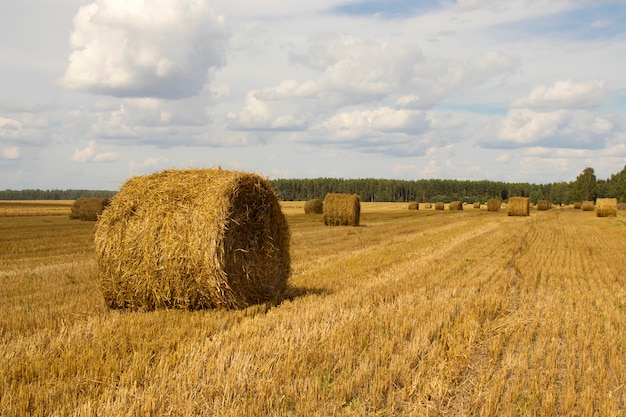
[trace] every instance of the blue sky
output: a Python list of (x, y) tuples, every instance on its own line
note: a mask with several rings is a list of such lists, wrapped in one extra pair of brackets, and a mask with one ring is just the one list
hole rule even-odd
[(626, 1), (513, 0), (403, 1), (294, 1), (158, 0), (24, 0), (0, 3), (0, 189), (47, 188), (117, 189), (127, 178), (164, 169), (213, 166), (260, 173), (270, 178), (365, 177), (413, 179), (438, 178), (536, 182), (572, 181), (588, 165), (603, 179), (626, 166)]

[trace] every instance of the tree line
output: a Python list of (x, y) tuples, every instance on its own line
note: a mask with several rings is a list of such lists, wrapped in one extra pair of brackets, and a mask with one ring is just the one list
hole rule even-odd
[[(405, 180), (368, 178), (360, 179), (325, 178), (303, 179), (276, 179), (270, 181), (280, 199), (286, 201), (304, 201), (317, 198), (322, 199), (329, 193), (346, 193), (359, 195), (362, 201), (373, 202), (449, 202), (453, 201), (472, 202), (485, 202), (489, 199), (496, 198), (506, 202), (510, 197), (520, 196), (527, 197), (535, 204), (540, 200), (547, 200), (555, 204), (570, 204), (577, 201), (593, 200), (606, 197), (616, 198), (621, 202), (626, 202), (626, 165), (620, 172), (607, 179), (597, 179), (593, 168), (587, 167), (572, 182), (560, 182), (545, 184), (523, 183), (512, 183), (484, 180), (457, 180), (435, 179)], [(80, 197), (112, 198), (117, 191), (103, 190), (53, 190), (27, 189), (25, 190), (0, 190), (0, 200), (74, 200)]]

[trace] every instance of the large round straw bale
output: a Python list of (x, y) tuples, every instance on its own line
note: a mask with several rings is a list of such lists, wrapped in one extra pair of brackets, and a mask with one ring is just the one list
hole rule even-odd
[(529, 212), (530, 206), (529, 198), (525, 197), (513, 197), (509, 199), (508, 206), (508, 216), (529, 216), (530, 210)]
[(100, 215), (108, 205), (110, 201), (108, 198), (94, 198), (80, 197), (74, 201), (71, 207), (71, 212), (69, 216), (70, 219), (79, 219), (85, 221), (96, 221)]
[(481, 203), (479, 202), (474, 202), (473, 205), (473, 209), (480, 209), (481, 207)]
[(435, 205), (435, 210), (444, 210), (445, 206), (444, 202), (436, 202)]
[(306, 202), (304, 206), (304, 213), (307, 214), (322, 214), (323, 212), (323, 201), (320, 199), (311, 199)]
[(269, 181), (255, 174), (215, 169), (191, 169), (187, 170), (167, 170), (150, 175), (131, 178), (120, 189), (96, 224), (95, 239), (98, 272), (105, 300), (110, 307), (149, 310), (160, 308), (202, 309), (207, 308), (241, 308), (278, 298), (285, 289), (290, 271), (289, 230), (275, 193)]
[(424, 204), (424, 208), (426, 209), (430, 209), (432, 208), (432, 204), (429, 202), (425, 203)]
[(573, 207), (574, 205), (574, 209), (581, 209), (582, 203), (583, 202), (574, 202)]
[(547, 200), (538, 200), (537, 206), (537, 210), (549, 210), (551, 207), (551, 203)]
[(451, 211), (463, 210), (463, 205), (461, 201), (452, 201), (449, 205), (448, 209)]
[(360, 196), (353, 194), (349, 194), (331, 193), (326, 195), (324, 200), (323, 217), (323, 221), (325, 225), (336, 226), (358, 226), (360, 221)]
[(594, 209), (594, 202), (592, 201), (583, 201), (581, 207), (582, 211), (593, 211)]
[(496, 212), (500, 211), (501, 201), (498, 199), (489, 199), (487, 202), (487, 210), (490, 211), (496, 211)]
[(613, 217), (617, 215), (617, 198), (598, 198), (596, 201), (596, 217)]
[(411, 210), (419, 210), (419, 203), (417, 202), (410, 202), (408, 206), (408, 209)]

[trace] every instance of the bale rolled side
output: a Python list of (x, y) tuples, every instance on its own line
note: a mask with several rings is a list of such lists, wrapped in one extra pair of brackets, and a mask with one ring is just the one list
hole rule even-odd
[(539, 200), (537, 204), (537, 210), (549, 210), (551, 207), (551, 203), (547, 200)]
[(436, 202), (435, 205), (435, 210), (444, 210), (445, 206), (446, 205), (442, 202)]
[(463, 210), (463, 205), (461, 201), (452, 201), (449, 205), (448, 209), (450, 210), (448, 211), (454, 211)]
[(573, 206), (575, 210), (576, 209), (581, 209), (582, 203), (583, 202), (574, 202)]
[(430, 209), (432, 208), (432, 204), (429, 202), (425, 203), (424, 204), (424, 208), (426, 209)]
[(592, 201), (583, 201), (581, 207), (582, 211), (593, 211), (594, 209), (594, 202)]
[(322, 214), (323, 212), (323, 201), (320, 199), (311, 199), (306, 202), (304, 206), (304, 213), (307, 214)]
[(410, 202), (408, 205), (408, 209), (411, 210), (419, 210), (419, 203), (417, 202)]
[(189, 170), (168, 170), (150, 175), (131, 178), (120, 189), (96, 224), (95, 239), (98, 272), (104, 297), (110, 308), (129, 308), (135, 310), (150, 310), (160, 308), (202, 309), (207, 308), (240, 308), (274, 299), (283, 293), (290, 272), (289, 229), (274, 191), (269, 181), (255, 174), (215, 169), (193, 169)]
[(501, 201), (498, 199), (489, 199), (487, 202), (487, 210), (489, 211), (493, 211), (497, 212), (500, 211)]
[(331, 193), (326, 195), (324, 202), (323, 221), (325, 225), (332, 226), (358, 226), (360, 222), (360, 196), (353, 194), (349, 194)]
[(596, 217), (615, 217), (617, 214), (617, 198), (598, 198), (596, 201)]
[(529, 216), (530, 210), (530, 205), (529, 198), (525, 197), (513, 197), (509, 199), (508, 206), (508, 216)]
[(85, 221), (97, 221), (101, 214), (108, 205), (110, 201), (108, 198), (94, 198), (80, 197), (74, 201), (71, 207), (71, 212), (69, 216), (70, 219), (77, 219)]

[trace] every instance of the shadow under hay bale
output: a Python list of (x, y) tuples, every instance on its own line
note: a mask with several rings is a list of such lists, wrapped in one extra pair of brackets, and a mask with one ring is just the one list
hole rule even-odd
[(594, 209), (594, 202), (592, 201), (583, 201), (581, 207), (582, 211), (593, 211)]
[(359, 226), (360, 220), (360, 196), (353, 194), (349, 194), (331, 193), (326, 195), (324, 202), (323, 221), (325, 225), (332, 226)]
[(537, 204), (537, 210), (539, 210), (543, 211), (548, 210), (551, 208), (551, 204), (549, 201), (545, 200), (539, 200)]
[(101, 214), (108, 205), (110, 201), (108, 198), (94, 198), (80, 197), (74, 201), (71, 207), (71, 212), (69, 216), (70, 219), (77, 219), (85, 221), (97, 221)]
[(596, 217), (615, 217), (617, 214), (617, 198), (598, 198), (596, 201)]
[(307, 214), (323, 214), (323, 201), (320, 199), (311, 199), (306, 202), (304, 206), (304, 213)]
[(509, 199), (508, 206), (508, 216), (529, 216), (530, 210), (530, 205), (529, 198), (525, 197), (513, 197)]
[(460, 202), (462, 201), (452, 201), (449, 205), (448, 210), (451, 211), (456, 211), (463, 210), (463, 204)]
[(241, 308), (279, 298), (285, 289), (290, 272), (289, 229), (274, 191), (269, 181), (255, 174), (215, 169), (193, 169), (189, 170), (168, 170), (150, 175), (131, 178), (120, 189), (96, 224), (95, 239), (98, 272), (104, 297), (110, 308), (129, 308), (135, 310), (150, 310), (160, 308), (181, 308), (194, 310), (208, 308)]
[(487, 210), (496, 212), (500, 211), (501, 203), (502, 202), (498, 199), (489, 199), (487, 202)]
[(445, 208), (445, 203), (441, 202), (436, 202), (435, 205), (435, 210), (444, 210)]
[(419, 203), (417, 202), (410, 202), (408, 205), (408, 209), (411, 210), (419, 210)]

